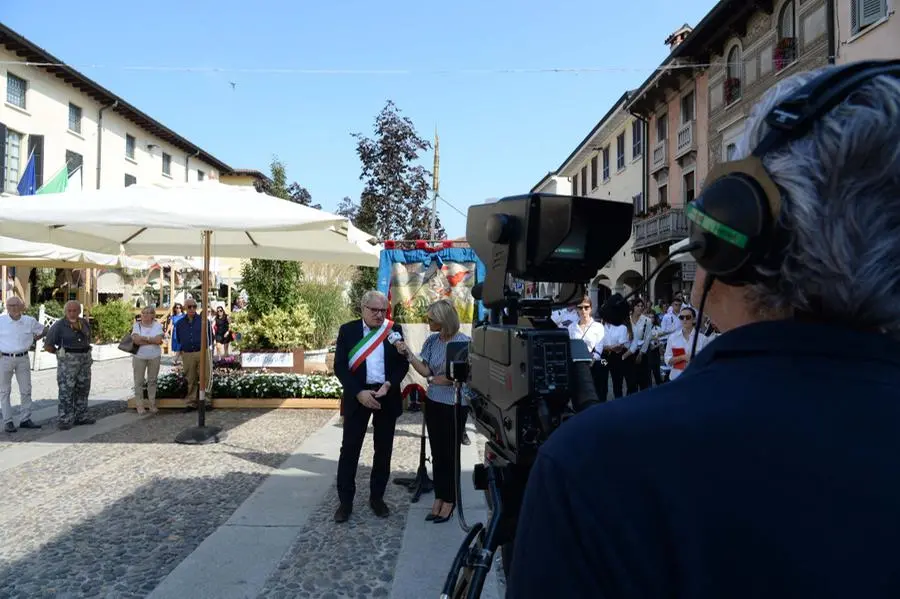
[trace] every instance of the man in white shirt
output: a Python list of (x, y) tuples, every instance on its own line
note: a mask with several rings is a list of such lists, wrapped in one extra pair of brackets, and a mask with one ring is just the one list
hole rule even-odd
[(31, 420), (31, 380), (28, 353), (31, 346), (46, 334), (46, 328), (30, 316), (23, 314), (25, 307), (24, 303), (19, 297), (10, 297), (6, 303), (7, 313), (0, 315), (0, 407), (4, 424), (4, 428), (7, 433), (14, 433), (18, 430), (14, 423), (11, 402), (12, 378), (14, 373), (18, 384), (21, 398), (20, 421), (19, 428), (36, 429), (42, 428)]

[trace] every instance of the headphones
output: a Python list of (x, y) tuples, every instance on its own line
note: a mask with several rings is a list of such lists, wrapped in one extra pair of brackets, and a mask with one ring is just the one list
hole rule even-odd
[(770, 129), (750, 155), (743, 160), (722, 163), (711, 170), (705, 181), (702, 193), (685, 208), (690, 224), (690, 242), (696, 248), (691, 252), (698, 265), (708, 273), (727, 285), (742, 286), (762, 279), (754, 267), (758, 265), (779, 266), (788, 241), (788, 232), (779, 220), (785, 192), (773, 181), (761, 160), (764, 156), (807, 134), (818, 120), (875, 77), (886, 75), (900, 78), (900, 59), (857, 62), (828, 70), (805, 84), (775, 106), (765, 120)]

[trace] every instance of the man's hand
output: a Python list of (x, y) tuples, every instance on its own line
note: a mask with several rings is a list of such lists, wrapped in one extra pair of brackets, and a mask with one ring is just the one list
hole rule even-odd
[[(379, 398), (386, 396), (389, 391), (391, 387), (391, 383), (387, 381), (382, 384), (382, 386), (375, 392), (374, 397)], [(380, 403), (379, 406), (380, 408)]]
[(381, 405), (375, 398), (375, 392), (368, 390), (364, 390), (357, 394), (357, 399), (359, 403), (368, 408), (373, 410), (377, 410), (381, 409)]

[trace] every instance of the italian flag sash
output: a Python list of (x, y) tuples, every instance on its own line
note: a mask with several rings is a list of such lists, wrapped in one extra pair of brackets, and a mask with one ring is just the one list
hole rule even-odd
[(364, 362), (371, 353), (377, 347), (386, 339), (394, 324), (391, 320), (386, 319), (378, 329), (373, 329), (352, 348), (349, 359), (350, 368), (351, 372), (356, 371)]

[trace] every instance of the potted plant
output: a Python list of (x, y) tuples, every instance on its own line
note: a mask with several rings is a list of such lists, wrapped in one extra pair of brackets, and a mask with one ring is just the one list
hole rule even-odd
[(781, 70), (793, 62), (796, 57), (796, 49), (795, 38), (791, 37), (787, 37), (781, 39), (778, 43), (773, 53), (774, 68), (776, 72)]

